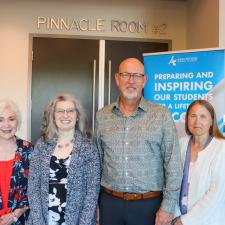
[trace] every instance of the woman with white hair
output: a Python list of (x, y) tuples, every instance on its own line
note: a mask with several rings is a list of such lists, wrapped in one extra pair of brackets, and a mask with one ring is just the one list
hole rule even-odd
[(48, 105), (45, 111), (42, 126), (42, 134), (35, 146), (31, 161), (28, 190), (28, 194), (31, 212), (28, 223), (34, 225), (95, 225), (95, 213), (100, 185), (100, 161), (97, 148), (94, 142), (86, 137), (85, 114), (80, 103), (72, 96), (68, 95), (58, 96), (58, 97)]
[(28, 217), (28, 208), (29, 208), (27, 196), (27, 188), (29, 165), (31, 154), (33, 147), (31, 143), (21, 139), (14, 135), (19, 127), (21, 123), (21, 117), (20, 112), (17, 106), (13, 101), (9, 100), (0, 100), (0, 225), (7, 225), (11, 224), (18, 225), (24, 225)]

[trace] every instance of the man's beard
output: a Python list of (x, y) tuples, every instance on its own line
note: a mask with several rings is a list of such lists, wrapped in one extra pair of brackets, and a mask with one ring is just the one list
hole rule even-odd
[(129, 100), (136, 99), (138, 96), (138, 92), (137, 91), (131, 92), (125, 91), (123, 94), (125, 98)]

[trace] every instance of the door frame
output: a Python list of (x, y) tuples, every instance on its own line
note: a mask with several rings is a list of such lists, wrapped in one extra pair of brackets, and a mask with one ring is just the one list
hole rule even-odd
[(27, 136), (30, 141), (31, 137), (31, 130), (32, 100), (31, 96), (32, 92), (32, 72), (33, 50), (33, 38), (37, 37), (50, 38), (58, 38), (79, 39), (84, 39), (99, 40), (99, 74), (99, 81), (98, 96), (102, 96), (98, 99), (98, 109), (102, 108), (104, 105), (104, 84), (105, 62), (105, 49), (105, 40), (111, 40), (139, 42), (146, 42), (167, 43), (168, 45), (168, 51), (172, 51), (172, 40), (166, 39), (153, 39), (141, 38), (119, 37), (95, 36), (70, 35), (46, 34), (38, 34), (30, 33), (29, 36), (28, 57), (28, 70), (27, 97), (28, 95), (27, 102), (27, 111), (28, 109), (27, 116), (28, 116), (27, 121), (28, 119), (27, 126)]

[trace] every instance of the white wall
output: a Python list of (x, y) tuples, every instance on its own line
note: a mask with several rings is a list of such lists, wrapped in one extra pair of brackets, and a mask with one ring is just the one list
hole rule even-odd
[(219, 47), (224, 48), (225, 48), (225, 1), (223, 0), (219, 0)]
[(188, 8), (187, 37), (187, 49), (212, 48), (217, 47), (219, 47), (219, 0), (188, 0)]
[[(45, 1), (19, 0), (0, 1), (0, 77), (1, 81), (0, 98), (11, 98), (17, 102), (22, 113), (23, 121), (21, 129), (18, 134), (21, 138), (30, 138), (30, 122), (31, 92), (30, 88), (31, 80), (31, 46), (31, 42), (29, 38), (29, 34), (43, 34), (72, 35), (114, 37), (142, 38), (149, 39), (163, 39), (172, 40), (172, 50), (180, 50), (186, 48), (186, 2), (155, 0), (149, 1), (142, 0), (138, 1), (121, 1), (117, 0), (107, 1), (96, 0), (82, 1), (67, 0), (61, 1), (53, 1), (47, 0)], [(108, 21), (115, 19), (130, 21), (147, 21), (150, 28), (147, 33), (112, 33), (108, 27), (105, 32), (89, 31), (75, 31), (55, 30), (37, 29), (37, 16), (77, 18), (75, 19), (88, 18), (93, 21), (98, 18), (102, 18)], [(152, 34), (152, 28), (164, 23), (167, 24), (167, 28), (163, 34)]]

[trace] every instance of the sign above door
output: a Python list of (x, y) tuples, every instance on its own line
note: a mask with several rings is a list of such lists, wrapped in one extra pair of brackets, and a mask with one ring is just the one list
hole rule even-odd
[[(129, 21), (113, 19), (109, 21), (101, 18), (99, 18), (92, 20), (88, 18), (74, 19), (75, 18), (50, 17), (46, 17), (38, 16), (36, 22), (37, 25), (37, 29), (54, 30), (62, 31), (60, 30), (69, 31), (73, 30), (76, 31), (87, 31), (91, 32), (92, 31), (99, 32), (110, 31), (114, 33), (148, 33), (149, 31), (148, 23), (147, 22), (136, 20), (138, 21)], [(161, 24), (163, 25), (156, 25), (151, 29), (154, 34), (156, 34), (156, 26), (157, 28), (157, 34), (160, 34), (165, 33), (168, 26), (165, 24)], [(162, 30), (163, 28), (163, 32), (158, 32)]]

